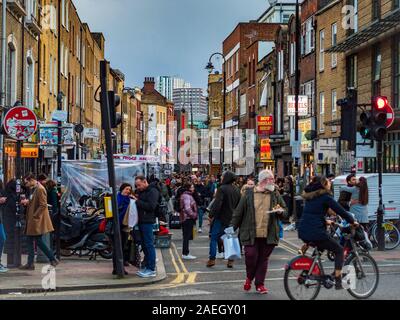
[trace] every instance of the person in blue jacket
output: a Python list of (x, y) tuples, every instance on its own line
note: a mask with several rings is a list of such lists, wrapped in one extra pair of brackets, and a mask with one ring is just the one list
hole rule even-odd
[(331, 183), (326, 177), (314, 177), (311, 183), (306, 187), (302, 196), (306, 201), (302, 217), (299, 225), (298, 234), (300, 239), (307, 243), (312, 243), (316, 245), (320, 251), (327, 250), (335, 253), (335, 286), (337, 290), (342, 289), (342, 271), (344, 260), (344, 249), (337, 241), (328, 234), (327, 229), (327, 225), (331, 222), (327, 222), (326, 218), (329, 208), (344, 219), (354, 227), (359, 226), (353, 217), (353, 215), (345, 210), (336, 202), (331, 193)]

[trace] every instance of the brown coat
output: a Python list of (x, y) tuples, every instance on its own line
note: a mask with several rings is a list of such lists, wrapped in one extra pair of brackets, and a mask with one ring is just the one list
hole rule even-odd
[(47, 194), (46, 190), (42, 185), (38, 184), (36, 188), (33, 192), (31, 199), (27, 207), (26, 214), (26, 225), (25, 234), (28, 236), (38, 236), (46, 234), (54, 231), (51, 219), (49, 213), (47, 203)]

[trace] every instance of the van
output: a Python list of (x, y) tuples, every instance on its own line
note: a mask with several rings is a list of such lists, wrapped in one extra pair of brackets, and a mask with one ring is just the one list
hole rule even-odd
[[(398, 220), (400, 217), (400, 174), (395, 174), (389, 173), (387, 174), (383, 174), (383, 178), (382, 189), (384, 209), (384, 219), (391, 220)], [(369, 197), (368, 212), (370, 221), (375, 221), (377, 210), (379, 206), (379, 191), (378, 184), (379, 174), (358, 174), (356, 178), (365, 177), (367, 180), (369, 191)], [(335, 199), (338, 200), (340, 193), (340, 188), (347, 185), (346, 179), (347, 175), (336, 177), (333, 182)]]

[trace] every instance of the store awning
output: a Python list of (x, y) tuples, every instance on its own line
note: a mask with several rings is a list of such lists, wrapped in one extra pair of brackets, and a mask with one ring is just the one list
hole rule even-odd
[(400, 29), (399, 20), (400, 22), (400, 7), (388, 14), (383, 18), (375, 22), (356, 33), (352, 35), (345, 40), (325, 51), (330, 53), (337, 52), (346, 52), (352, 50), (365, 43), (372, 40), (377, 37), (387, 32), (391, 31), (391, 29), (398, 28)]

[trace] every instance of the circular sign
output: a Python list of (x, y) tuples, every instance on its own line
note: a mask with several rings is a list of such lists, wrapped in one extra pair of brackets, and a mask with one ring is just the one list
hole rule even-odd
[(394, 122), (395, 118), (394, 110), (393, 109), (390, 105), (386, 105), (385, 110), (385, 111), (387, 115), (386, 127), (388, 128), (392, 126)]
[(37, 128), (37, 119), (35, 113), (31, 109), (24, 107), (13, 107), (6, 115), (4, 121), (4, 128), (8, 136), (14, 139), (22, 141), (28, 139), (36, 132)]

